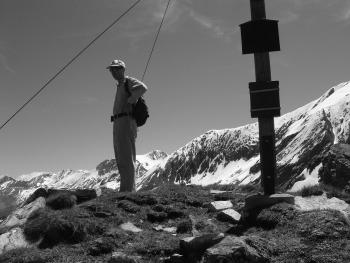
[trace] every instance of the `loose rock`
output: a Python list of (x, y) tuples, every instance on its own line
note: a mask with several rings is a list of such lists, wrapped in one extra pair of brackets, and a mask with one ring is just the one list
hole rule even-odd
[(126, 231), (133, 232), (133, 233), (137, 233), (142, 231), (143, 230), (137, 227), (132, 223), (130, 222), (126, 222), (128, 223), (124, 223), (120, 225), (120, 228)]
[(207, 249), (203, 257), (203, 263), (231, 262), (236, 262), (257, 263), (262, 263), (269, 262), (269, 259), (260, 254), (257, 250), (245, 243), (242, 238), (233, 236), (227, 236), (215, 245)]
[(209, 204), (209, 210), (214, 212), (216, 211), (220, 211), (225, 209), (232, 208), (233, 206), (232, 202), (230, 201), (214, 201)]
[(45, 207), (46, 202), (44, 197), (39, 197), (34, 201), (30, 203), (29, 203), (23, 207), (16, 210), (3, 221), (0, 225), (0, 234), (6, 232), (12, 228), (19, 226), (22, 226), (26, 221), (29, 216), (32, 212), (41, 208)]
[(218, 243), (224, 238), (224, 233), (219, 233), (221, 234), (207, 234), (202, 236), (196, 237), (190, 237), (184, 238), (180, 240), (180, 250), (181, 254), (186, 255), (196, 252), (196, 254), (200, 254), (210, 247)]
[(239, 213), (233, 209), (227, 209), (222, 211), (217, 215), (217, 219), (221, 221), (233, 223), (238, 223), (241, 217), (240, 213)]
[(26, 240), (22, 229), (18, 227), (11, 229), (10, 231), (0, 235), (0, 254), (1, 254), (7, 251), (18, 248), (25, 248), (30, 247), (35, 245), (36, 244), (31, 244), (27, 241)]

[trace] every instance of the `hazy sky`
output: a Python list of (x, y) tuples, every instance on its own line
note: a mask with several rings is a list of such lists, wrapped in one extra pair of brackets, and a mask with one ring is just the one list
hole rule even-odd
[[(249, 0), (172, 0), (170, 9), (156, 47), (145, 81), (150, 89), (145, 97), (150, 109), (150, 118), (147, 124), (140, 128), (137, 140), (137, 154), (144, 154), (156, 148), (171, 153), (208, 130), (238, 127), (256, 121), (250, 118), (248, 82), (255, 81), (253, 55), (241, 55), (241, 42), (239, 25), (250, 20)], [(112, 109), (115, 92), (114, 82), (106, 68), (112, 59), (119, 58), (126, 62), (128, 75), (141, 78), (161, 17), (166, 5), (167, 0), (144, 0), (89, 49), (6, 126), (0, 132), (0, 175), (16, 176), (35, 171), (55, 172), (64, 169), (92, 169), (103, 160), (114, 158), (112, 143), (112, 126), (109, 120)], [(135, 1), (124, 0), (0, 0), (0, 123), (5, 122), (13, 113), (66, 63)], [(266, 0), (267, 18), (279, 20), (281, 52), (271, 53), (272, 80), (280, 80), (282, 115), (317, 98), (330, 87), (350, 79), (350, 0)]]

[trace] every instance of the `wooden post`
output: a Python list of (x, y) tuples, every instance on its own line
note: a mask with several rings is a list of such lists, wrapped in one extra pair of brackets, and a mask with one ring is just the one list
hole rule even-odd
[[(264, 191), (264, 195), (270, 195), (275, 193), (276, 162), (275, 145), (274, 118), (270, 117), (262, 118), (258, 118), (259, 128), (260, 155), (261, 169), (261, 181)], [(265, 81), (271, 81), (270, 57), (268, 52), (263, 53), (254, 53), (255, 68), (256, 82)], [(252, 20), (262, 19), (266, 18), (265, 4), (264, 0), (250, 0), (251, 10), (251, 16)]]

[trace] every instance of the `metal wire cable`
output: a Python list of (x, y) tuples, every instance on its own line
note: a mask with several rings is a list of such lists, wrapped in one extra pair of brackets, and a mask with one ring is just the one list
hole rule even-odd
[(144, 72), (142, 76), (142, 80), (140, 81), (143, 81), (146, 73), (152, 56), (156, 43), (158, 39), (159, 34), (164, 21), (164, 19), (165, 17), (170, 4), (171, 0), (168, 0), (168, 2), (164, 13), (159, 27), (153, 44), (148, 60), (146, 64), (146, 66)]
[(96, 41), (106, 32), (112, 27), (123, 17), (130, 11), (140, 2), (143, 0), (138, 0), (133, 4), (122, 14), (116, 19), (104, 30), (97, 36), (86, 46), (80, 51), (64, 66), (51, 78), (46, 82), (42, 88), (38, 90), (35, 94), (22, 105), (8, 120), (1, 125), (0, 130), (3, 128), (27, 105), (40, 93), (57, 77), (70, 65), (84, 52)]

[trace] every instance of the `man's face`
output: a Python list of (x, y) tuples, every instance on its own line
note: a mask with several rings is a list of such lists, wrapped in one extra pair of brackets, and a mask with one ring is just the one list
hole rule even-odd
[(124, 74), (125, 70), (123, 67), (112, 67), (111, 66), (110, 71), (114, 79), (119, 80), (123, 79), (124, 78)]

